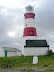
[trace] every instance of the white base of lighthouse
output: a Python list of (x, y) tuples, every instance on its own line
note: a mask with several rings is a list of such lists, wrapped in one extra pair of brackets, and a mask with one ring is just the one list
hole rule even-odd
[(49, 52), (49, 45), (48, 45), (46, 40), (40, 39), (35, 39), (37, 40), (33, 39), (35, 40), (31, 40), (27, 39), (29, 40), (23, 40), (25, 41), (23, 51), (24, 49), (24, 56), (36, 56), (45, 55), (49, 55), (48, 50)]
[(43, 55), (48, 55), (48, 51), (49, 51), (48, 47), (34, 47), (36, 48), (32, 47), (24, 47), (24, 56), (36, 56), (34, 55), (38, 56)]

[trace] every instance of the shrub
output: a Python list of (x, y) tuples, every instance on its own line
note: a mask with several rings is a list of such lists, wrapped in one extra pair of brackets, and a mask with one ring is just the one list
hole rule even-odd
[(48, 52), (51, 57), (52, 54), (52, 50), (49, 50)]
[(21, 54), (22, 57), (25, 57), (23, 56), (25, 55)]

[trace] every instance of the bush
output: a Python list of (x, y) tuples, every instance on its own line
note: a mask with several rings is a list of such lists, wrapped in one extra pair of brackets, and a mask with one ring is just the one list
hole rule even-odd
[(49, 50), (48, 52), (51, 57), (52, 54), (52, 50)]
[(25, 55), (21, 54), (22, 57), (25, 57), (23, 56)]

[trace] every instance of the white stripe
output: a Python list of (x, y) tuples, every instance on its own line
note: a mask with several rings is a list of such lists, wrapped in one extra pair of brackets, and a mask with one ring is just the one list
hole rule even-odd
[(24, 27), (35, 27), (35, 20), (31, 18), (27, 18), (29, 19), (25, 19)]

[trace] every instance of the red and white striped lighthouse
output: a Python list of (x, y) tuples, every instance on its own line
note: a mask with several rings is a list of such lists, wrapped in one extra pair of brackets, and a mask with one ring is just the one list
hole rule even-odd
[(24, 31), (23, 36), (24, 44), (22, 50), (23, 48), (22, 53), (24, 56), (34, 56), (37, 55), (35, 56), (43, 55), (47, 55), (48, 54), (49, 46), (47, 43), (48, 42), (44, 39), (45, 40), (37, 38), (37, 34), (35, 24), (35, 17), (34, 10), (32, 6), (27, 6), (26, 9), (26, 11), (24, 15), (25, 20), (24, 27)]
[(24, 27), (24, 32), (23, 36), (25, 39), (25, 40), (29, 39), (33, 39), (32, 40), (37, 37), (37, 34), (35, 26), (35, 16), (33, 7), (29, 5), (29, 6), (26, 7), (26, 11), (24, 15), (25, 20)]
[[(37, 38), (37, 34), (35, 24), (35, 17), (34, 10), (32, 6), (27, 6), (26, 9), (26, 11), (24, 15), (25, 19), (24, 28), (24, 32), (23, 36), (24, 44), (22, 50), (23, 48), (22, 53), (22, 55), (27, 56), (34, 56), (44, 55), (48, 55), (49, 45), (48, 45), (46, 40), (45, 39), (41, 39)], [(37, 57), (33, 57), (35, 58)]]

